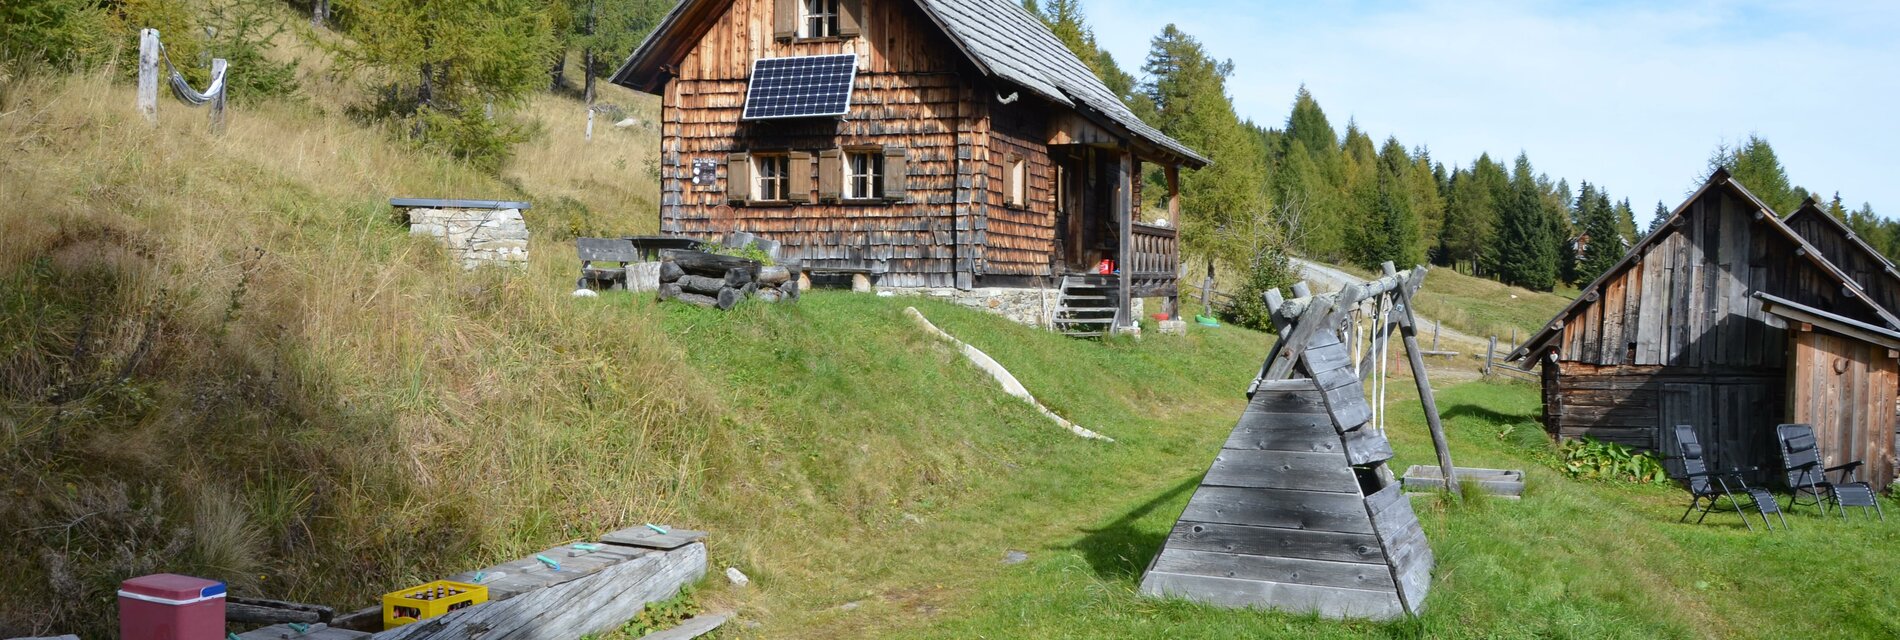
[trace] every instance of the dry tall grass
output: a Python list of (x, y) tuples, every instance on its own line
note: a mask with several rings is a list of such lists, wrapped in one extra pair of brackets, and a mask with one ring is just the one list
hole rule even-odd
[[(680, 517), (677, 499), (705, 481), (721, 438), (700, 428), (718, 413), (719, 399), (684, 389), (656, 397), (642, 381), (686, 378), (678, 350), (645, 323), (565, 300), (574, 262), (562, 228), (530, 211), (534, 260), (524, 273), (464, 275), (430, 244), (409, 238), (384, 202), (391, 195), (522, 198), (543, 202), (541, 188), (615, 211), (601, 226), (636, 227), (651, 187), (601, 188), (653, 143), (650, 134), (610, 128), (596, 145), (621, 151), (597, 158), (582, 145), (549, 143), (528, 150), (518, 170), (502, 180), (392, 143), (384, 135), (310, 103), (263, 104), (234, 112), (223, 137), (206, 135), (201, 114), (167, 101), (155, 129), (133, 116), (131, 92), (102, 75), (76, 78), (8, 77), (0, 96), (0, 282), (0, 516), (0, 556), (13, 578), (0, 586), (0, 636), (108, 629), (111, 588), (125, 576), (157, 568), (192, 571), (284, 597), (330, 602), (364, 601), (370, 590), (611, 527)], [(530, 115), (570, 110), (551, 97), (532, 106)]]

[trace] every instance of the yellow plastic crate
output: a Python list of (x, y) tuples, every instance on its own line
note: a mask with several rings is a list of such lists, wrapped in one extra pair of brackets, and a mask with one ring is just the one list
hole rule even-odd
[(484, 586), (441, 580), (385, 594), (382, 599), (384, 629), (388, 629), (431, 618), (487, 601), (489, 590)]

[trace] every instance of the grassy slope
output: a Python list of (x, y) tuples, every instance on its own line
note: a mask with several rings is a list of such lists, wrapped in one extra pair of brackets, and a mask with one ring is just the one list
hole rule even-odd
[[(535, 260), (523, 274), (460, 274), (430, 244), (406, 237), (380, 202), (391, 193), (531, 198), (617, 179), (613, 165), (588, 162), (548, 176), (531, 163), (503, 182), (391, 146), (375, 133), (303, 107), (261, 107), (234, 118), (231, 135), (214, 141), (174, 118), (154, 132), (128, 120), (124, 88), (83, 80), (11, 87), (0, 113), (0, 196), (20, 206), (0, 220), (0, 413), (0, 496), (1, 559), (21, 576), (0, 586), (0, 632), (100, 631), (113, 582), (131, 571), (173, 569), (218, 576), (247, 591), (347, 605), (402, 583), (642, 521), (678, 522), (713, 529), (715, 562), (745, 568), (756, 587), (702, 593), (709, 605), (732, 605), (763, 626), (731, 633), (759, 637), (1232, 637), (1246, 635), (1544, 637), (1895, 634), (1896, 611), (1879, 581), (1900, 571), (1894, 528), (1799, 518), (1793, 535), (1748, 535), (1729, 525), (1673, 525), (1680, 492), (1572, 483), (1539, 466), (1533, 389), (1466, 384), (1441, 396), (1460, 464), (1531, 469), (1532, 495), (1522, 503), (1418, 504), (1441, 562), (1427, 617), (1395, 625), (1346, 624), (1135, 599), (1133, 586), (1241, 408), (1238, 392), (1268, 345), (1268, 337), (1235, 329), (1199, 330), (1187, 339), (1099, 343), (1067, 340), (936, 301), (815, 293), (795, 308), (748, 306), (728, 315), (619, 296), (579, 302), (564, 295), (575, 266), (563, 238), (574, 218), (533, 215)], [(999, 358), (1052, 408), (1120, 442), (1086, 443), (1057, 429), (909, 326), (899, 313), (907, 303)], [(1402, 465), (1430, 456), (1413, 404), (1397, 393), (1393, 430)], [(547, 150), (548, 157), (607, 156), (651, 141), (606, 139), (607, 153)], [(602, 211), (578, 220), (610, 228), (633, 224), (639, 212)], [(1028, 563), (1002, 565), (1007, 549), (1028, 551)], [(537, 113), (573, 111), (558, 100), (537, 106)]]

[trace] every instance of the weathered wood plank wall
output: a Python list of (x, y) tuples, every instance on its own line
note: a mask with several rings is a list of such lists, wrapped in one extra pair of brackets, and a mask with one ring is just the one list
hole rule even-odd
[(1829, 260), (1852, 278), (1874, 301), (1890, 311), (1900, 310), (1900, 275), (1893, 271), (1886, 260), (1869, 247), (1863, 246), (1842, 223), (1814, 204), (1809, 203), (1789, 217), (1786, 222)]
[[(1752, 292), (1760, 291), (1878, 325), (1886, 324), (1872, 310), (1850, 298), (1833, 274), (1814, 264), (1800, 243), (1768, 225), (1753, 204), (1724, 188), (1707, 189), (1639, 258), (1583, 295), (1587, 305), (1566, 317), (1553, 354), (1544, 354), (1544, 417), (1547, 431), (1561, 438), (1589, 437), (1675, 454), (1671, 426), (1692, 424), (1718, 466), (1778, 467), (1773, 425), (1817, 415), (1840, 424), (1863, 423), (1833, 442), (1843, 449), (1886, 455), (1883, 476), (1891, 478), (1895, 381), (1890, 375), (1883, 399), (1862, 383), (1829, 385), (1800, 370), (1789, 370), (1790, 333), (1783, 320), (1765, 312)], [(1833, 341), (1808, 347), (1850, 358), (1851, 369), (1872, 378), (1883, 365), (1851, 358), (1886, 353), (1860, 342), (1833, 337)]]
[(1893, 434), (1895, 427), (1895, 396), (1900, 387), (1900, 368), (1884, 347), (1820, 331), (1791, 329), (1791, 374), (1789, 379), (1791, 412), (1813, 426), (1819, 443), (1826, 454), (1827, 467), (1858, 460), (1866, 463), (1859, 476), (1883, 488), (1894, 481), (1896, 464)]

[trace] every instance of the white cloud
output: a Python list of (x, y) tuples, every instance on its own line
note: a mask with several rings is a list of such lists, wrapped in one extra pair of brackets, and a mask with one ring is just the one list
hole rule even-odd
[(1466, 165), (1482, 151), (1507, 159), (1524, 149), (1543, 173), (1605, 185), (1617, 197), (1629, 197), (1642, 217), (1659, 199), (1674, 207), (1717, 144), (1758, 133), (1773, 142), (1794, 183), (1828, 194), (1838, 190), (1853, 206), (1865, 200), (1887, 215), (1900, 215), (1900, 164), (1884, 154), (1900, 148), (1900, 128), (1889, 113), (1900, 100), (1900, 42), (1885, 32), (1900, 24), (1900, 2), (1793, 4), (1738, 1), (1565, 5), (1487, 0), (1392, 3), (1306, 3), (1279, 5), (1237, 1), (1185, 3), (1178, 0), (1095, 0), (1086, 6), (1099, 40), (1127, 66), (1138, 67), (1154, 34), (1170, 21), (1201, 40), (1215, 57), (1233, 58), (1237, 72), (1228, 85), (1241, 115), (1279, 127), (1299, 84), (1307, 85), (1342, 132), (1349, 116), (1378, 139), (1391, 133), (1408, 145), (1428, 144), (1438, 160)]

